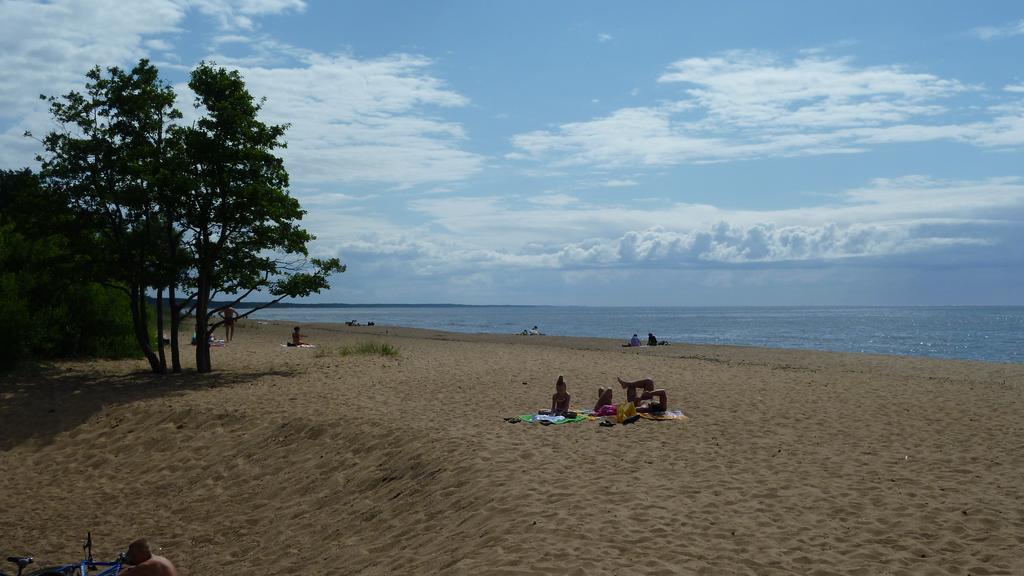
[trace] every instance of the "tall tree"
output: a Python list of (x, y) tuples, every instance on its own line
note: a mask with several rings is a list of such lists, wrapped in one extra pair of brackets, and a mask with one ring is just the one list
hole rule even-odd
[(43, 144), (48, 156), (40, 159), (45, 183), (66, 196), (80, 223), (95, 231), (92, 257), (98, 274), (126, 292), (129, 298), (136, 340), (155, 373), (165, 371), (166, 365), (153, 349), (149, 334), (146, 296), (148, 287), (160, 285), (169, 274), (161, 268), (154, 241), (161, 216), (157, 188), (164, 161), (164, 142), (172, 122), (181, 115), (174, 107), (175, 94), (172, 88), (160, 79), (156, 68), (143, 58), (129, 73), (117, 67), (108, 68), (106, 76), (98, 66), (88, 73), (85, 94), (73, 91), (59, 98), (49, 97), (51, 114), (63, 128), (45, 135)]
[(189, 85), (196, 96), (194, 106), (204, 114), (190, 127), (182, 128), (176, 136), (181, 139), (188, 161), (188, 183), (191, 187), (180, 203), (180, 224), (186, 231), (183, 242), (190, 255), (192, 280), (196, 292), (195, 315), (197, 339), (196, 356), (197, 371), (211, 371), (208, 337), (217, 324), (210, 319), (220, 308), (211, 309), (211, 299), (218, 294), (230, 295), (235, 304), (253, 293), (268, 291), (277, 301), (286, 297), (303, 296), (327, 287), (328, 275), (345, 270), (337, 259), (307, 260), (307, 244), (314, 237), (297, 225), (304, 213), (297, 200), (288, 194), (288, 174), (275, 150), (285, 147), (282, 138), (287, 126), (264, 124), (258, 116), (262, 103), (252, 97), (239, 73), (203, 62), (192, 72)]

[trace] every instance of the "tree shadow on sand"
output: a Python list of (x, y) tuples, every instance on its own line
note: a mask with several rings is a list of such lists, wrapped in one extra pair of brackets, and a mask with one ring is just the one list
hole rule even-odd
[(115, 374), (86, 371), (62, 371), (58, 368), (48, 367), (0, 375), (0, 452), (9, 450), (25, 442), (32, 441), (48, 443), (61, 433), (76, 428), (104, 409), (143, 400), (178, 394), (193, 390), (207, 389), (243, 383), (250, 383), (269, 376), (287, 377), (296, 374), (292, 371), (230, 372), (217, 372), (206, 374), (191, 372), (174, 375), (157, 375), (146, 372)]

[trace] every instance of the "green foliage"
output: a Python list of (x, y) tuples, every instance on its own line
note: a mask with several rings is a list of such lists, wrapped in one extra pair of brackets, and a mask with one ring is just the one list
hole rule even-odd
[[(131, 70), (94, 68), (88, 72), (84, 91), (48, 98), (52, 118), (61, 126), (43, 137), (42, 184), (37, 191), (50, 201), (36, 204), (36, 208), (56, 207), (61, 226), (48, 227), (53, 237), (30, 235), (32, 248), (41, 251), (32, 264), (49, 271), (65, 268), (74, 272), (65, 278), (19, 277), (12, 286), (7, 279), (1, 289), (27, 295), (28, 303), (13, 298), (7, 306), (12, 317), (21, 318), (26, 308), (36, 320), (41, 310), (24, 287), (39, 281), (59, 281), (77, 298), (75, 308), (55, 307), (44, 323), (72, 322), (69, 315), (105, 312), (118, 300), (86, 288), (92, 282), (115, 286), (124, 292), (136, 344), (156, 373), (166, 371), (166, 360), (153, 351), (146, 293), (187, 293), (185, 302), (171, 305), (171, 329), (175, 334), (179, 313), (193, 303), (198, 330), (209, 333), (219, 325), (208, 321), (218, 310), (209, 304), (218, 295), (232, 295), (235, 305), (253, 293), (271, 293), (277, 302), (286, 297), (302, 297), (328, 288), (329, 275), (346, 270), (338, 259), (308, 259), (307, 244), (315, 238), (298, 224), (305, 213), (288, 191), (289, 176), (277, 151), (285, 146), (283, 138), (287, 125), (268, 125), (258, 118), (262, 103), (250, 95), (240, 74), (203, 62), (191, 74), (189, 87), (195, 95), (197, 120), (188, 125), (175, 124), (182, 116), (174, 107), (175, 91), (144, 58)], [(102, 350), (117, 350), (120, 341), (113, 331), (109, 338), (84, 315), (72, 324), (88, 329)], [(196, 369), (202, 373), (212, 369), (205, 337), (196, 348)], [(48, 337), (44, 342), (64, 350), (68, 339)], [(89, 348), (78, 339), (75, 350)]]
[[(210, 299), (217, 293), (237, 294), (236, 303), (255, 291), (268, 291), (277, 299), (306, 296), (328, 287), (327, 279), (331, 274), (344, 271), (344, 266), (336, 259), (307, 261), (307, 244), (315, 238), (297, 224), (304, 214), (297, 200), (288, 193), (288, 174), (276, 150), (284, 147), (283, 136), (287, 126), (265, 124), (258, 117), (262, 103), (250, 95), (240, 74), (203, 62), (192, 73), (189, 86), (196, 95), (195, 105), (202, 116), (194, 125), (174, 130), (174, 140), (181, 142), (187, 173), (192, 175), (178, 203), (180, 224), (190, 232), (183, 237), (183, 245), (190, 255), (197, 297), (196, 316), (199, 329), (209, 333), (218, 323), (208, 324)], [(211, 370), (205, 338), (197, 348), (197, 367), (199, 371)]]
[(54, 238), (27, 239), (8, 224), (0, 227), (0, 317), (5, 321), (0, 334), (0, 368), (9, 368), (24, 360), (87, 356), (92, 357), (126, 357), (139, 354), (132, 336), (132, 326), (125, 295), (120, 291), (89, 282), (71, 283), (60, 274), (69, 272), (67, 266), (55, 266), (53, 262), (66, 254)]
[(351, 345), (342, 346), (339, 350), (339, 354), (344, 357), (354, 355), (378, 355), (388, 357), (398, 357), (400, 352), (398, 348), (390, 343), (374, 341), (364, 341)]

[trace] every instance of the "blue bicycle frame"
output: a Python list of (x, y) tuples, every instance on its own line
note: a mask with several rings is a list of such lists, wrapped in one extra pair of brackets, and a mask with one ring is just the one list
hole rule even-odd
[[(121, 570), (124, 556), (119, 554), (116, 560), (112, 562), (98, 562), (93, 560), (92, 551), (91, 533), (89, 533), (83, 548), (86, 552), (86, 558), (75, 564), (67, 564), (42, 568), (25, 574), (24, 576), (118, 576)], [(18, 574), (21, 575), (21, 569)]]

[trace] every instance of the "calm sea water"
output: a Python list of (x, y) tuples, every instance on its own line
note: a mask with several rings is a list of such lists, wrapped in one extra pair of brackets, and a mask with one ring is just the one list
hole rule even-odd
[(490, 306), (484, 307), (448, 307), (288, 308), (266, 309), (254, 314), (253, 318), (310, 322), (344, 322), (348, 320), (458, 332), (516, 333), (537, 325), (545, 334), (627, 339), (636, 332), (644, 340), (648, 331), (669, 342), (754, 346), (933, 357), (1019, 363), (1024, 362), (1024, 307), (629, 307)]

